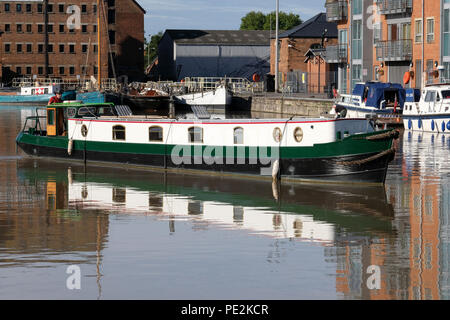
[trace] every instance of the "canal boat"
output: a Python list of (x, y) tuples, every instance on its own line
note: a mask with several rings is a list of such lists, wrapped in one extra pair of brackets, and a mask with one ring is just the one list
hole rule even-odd
[(326, 181), (384, 183), (388, 166), (394, 155), (393, 140), (399, 136), (396, 130), (376, 131), (371, 119), (331, 118), (248, 119), (212, 119), (206, 118), (190, 119), (149, 116), (134, 116), (111, 104), (65, 103), (46, 107), (46, 116), (28, 117), (23, 129), (15, 141), (29, 155), (64, 158), (70, 161), (79, 160), (87, 162), (96, 161), (150, 167), (195, 174), (203, 173), (279, 179), (290, 181)]
[(433, 85), (429, 85), (422, 89), (422, 91), (415, 89), (408, 89), (407, 98), (403, 114), (403, 119), (404, 127), (408, 130), (429, 132), (442, 133), (450, 133), (450, 84), (435, 84)]
[(330, 114), (336, 114), (342, 117), (351, 117), (349, 118), (376, 116), (380, 118), (387, 118), (400, 117), (404, 105), (406, 93), (401, 84), (376, 82), (356, 83), (351, 95), (341, 94), (337, 99), (330, 112)]
[[(27, 86), (16, 89), (14, 91), (10, 91), (0, 92), (0, 105), (20, 105), (43, 106), (47, 105), (50, 98), (56, 94), (56, 92), (60, 91), (61, 89), (60, 85), (50, 85), (46, 86)], [(74, 94), (72, 91), (64, 93), (62, 98), (66, 99)]]

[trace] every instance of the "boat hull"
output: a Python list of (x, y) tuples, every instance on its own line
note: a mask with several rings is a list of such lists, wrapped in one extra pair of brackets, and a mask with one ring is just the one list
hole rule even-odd
[(10, 95), (0, 96), (0, 105), (17, 105), (38, 106), (43, 106), (47, 105), (49, 100), (53, 95), (48, 94), (48, 95), (27, 96), (15, 95)]
[[(212, 163), (200, 158), (192, 146), (193, 156), (187, 158), (181, 163), (173, 155), (174, 145), (132, 145), (126, 146), (122, 144), (74, 141), (71, 155), (68, 154), (68, 137), (55, 137), (37, 136), (22, 132), (17, 138), (17, 143), (27, 154), (35, 156), (62, 158), (71, 161), (104, 162), (151, 167), (196, 174), (201, 173), (231, 174), (267, 178), (271, 179), (273, 174), (273, 163), (262, 163), (250, 158), (251, 151), (247, 148), (243, 153), (245, 157), (241, 158), (235, 156), (226, 158), (221, 162)], [(312, 181), (366, 183), (384, 183), (389, 162), (393, 159), (395, 151), (392, 147), (392, 137), (386, 137), (372, 141), (352, 141), (344, 140), (335, 144), (308, 150), (311, 156), (305, 156), (305, 150), (294, 149), (287, 147), (280, 147), (279, 168), (279, 174), (282, 179), (296, 181)], [(331, 156), (321, 152), (329, 149), (348, 150), (348, 154)], [(350, 150), (364, 149), (364, 151), (356, 154)], [(362, 143), (371, 145), (369, 147), (361, 148)], [(203, 147), (200, 154), (205, 154), (205, 147)], [(261, 151), (256, 150), (255, 154)]]
[(232, 100), (232, 94), (227, 89), (223, 87), (219, 87), (219, 88), (209, 91), (192, 93), (180, 95), (174, 97), (175, 101), (180, 104), (191, 105), (214, 106), (222, 106), (224, 107), (231, 104)]
[(450, 133), (450, 114), (436, 114), (432, 115), (403, 115), (403, 122), (405, 129), (413, 131), (427, 132), (442, 133)]

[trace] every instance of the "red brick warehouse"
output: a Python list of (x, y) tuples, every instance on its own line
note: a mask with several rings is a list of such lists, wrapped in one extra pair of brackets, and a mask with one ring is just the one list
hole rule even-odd
[[(44, 1), (0, 1), (0, 82), (6, 82), (15, 77), (42, 77), (46, 75), (53, 78), (83, 78), (98, 77), (98, 38), (97, 31), (100, 31), (100, 43), (101, 79), (117, 76), (127, 76), (130, 80), (139, 79), (143, 76), (144, 64), (144, 19), (145, 11), (136, 0), (73, 0), (69, 2), (49, 0), (47, 9), (48, 13), (48, 69), (45, 73), (46, 54), (45, 45), (45, 14)], [(79, 8), (80, 24), (78, 29), (70, 29), (67, 22)], [(69, 6), (77, 6), (75, 11), (70, 11)], [(100, 28), (96, 25), (100, 17)]]

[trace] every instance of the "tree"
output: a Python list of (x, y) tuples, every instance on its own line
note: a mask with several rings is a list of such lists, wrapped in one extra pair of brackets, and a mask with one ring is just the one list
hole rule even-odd
[[(275, 30), (276, 18), (276, 13), (272, 12), (268, 14), (253, 11), (246, 14), (241, 20), (240, 30)], [(299, 16), (299, 15), (292, 13), (279, 12), (279, 30), (288, 30), (302, 23), (302, 21)]]
[(262, 12), (258, 11), (258, 12), (253, 11), (251, 12), (250, 12), (245, 16), (241, 19), (241, 24), (240, 29), (243, 30), (264, 30), (264, 26), (266, 17)]
[(152, 36), (149, 43), (146, 39), (145, 46), (145, 51), (144, 55), (145, 61), (145, 66), (147, 67), (156, 57), (158, 53), (157, 51), (159, 42), (163, 36), (163, 32), (161, 31)]
[[(296, 26), (300, 25), (303, 21), (300, 19), (299, 15), (291, 13), (288, 14), (284, 12), (279, 12), (279, 29), (282, 30), (289, 30)], [(266, 15), (266, 17), (264, 25), (264, 30), (275, 30), (276, 28), (276, 12), (274, 11)]]

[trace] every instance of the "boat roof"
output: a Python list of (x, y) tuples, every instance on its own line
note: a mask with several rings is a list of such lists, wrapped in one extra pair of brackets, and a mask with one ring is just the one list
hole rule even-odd
[(110, 107), (114, 106), (114, 103), (88, 103), (86, 104), (82, 102), (64, 102), (62, 103), (55, 103), (47, 106), (47, 107), (54, 108), (59, 108), (78, 107), (91, 107), (106, 106)]
[(450, 83), (441, 83), (437, 84), (430, 84), (425, 86), (426, 89), (435, 89), (446, 90), (450, 90)]

